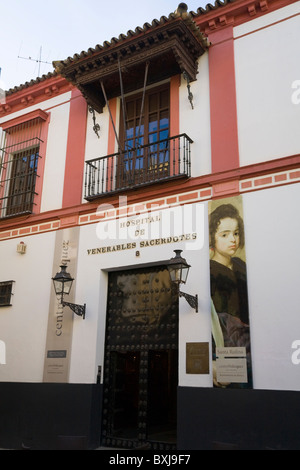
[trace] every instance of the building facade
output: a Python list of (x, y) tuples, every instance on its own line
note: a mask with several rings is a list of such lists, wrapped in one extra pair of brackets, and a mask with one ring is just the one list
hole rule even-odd
[[(55, 449), (144, 448), (165, 450), (272, 449), (300, 449), (296, 418), (299, 407), (300, 329), (298, 293), (300, 256), (297, 246), (300, 223), (298, 204), (300, 197), (300, 67), (300, 1), (282, 0), (227, 0), (190, 13), (185, 4), (180, 4), (175, 12), (65, 60), (54, 63), (54, 72), (8, 91), (0, 109), (1, 144), (0, 189), (0, 446), (7, 448)], [(185, 285), (172, 280), (170, 272), (175, 252), (186, 260), (190, 270)], [(57, 295), (52, 280), (63, 266), (74, 280), (69, 295)]]

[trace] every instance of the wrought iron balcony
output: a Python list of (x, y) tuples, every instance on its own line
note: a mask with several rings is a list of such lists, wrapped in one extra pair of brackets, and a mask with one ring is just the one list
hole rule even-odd
[(133, 148), (103, 157), (90, 160), (86, 162), (85, 175), (85, 192), (84, 196), (86, 200), (92, 200), (101, 196), (113, 193), (177, 178), (188, 178), (191, 174), (191, 144), (194, 142), (185, 134), (181, 134), (173, 137)]

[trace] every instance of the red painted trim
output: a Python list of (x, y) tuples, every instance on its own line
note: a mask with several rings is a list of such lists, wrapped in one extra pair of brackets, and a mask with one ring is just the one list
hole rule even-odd
[(238, 35), (235, 36), (235, 40), (243, 38), (261, 31), (272, 27), (299, 16), (300, 14), (300, 13), (296, 13), (296, 14), (286, 17), (282, 18), (277, 21), (271, 22), (273, 23), (268, 23), (265, 25), (256, 29), (250, 30), (250, 31), (243, 34)]
[[(83, 216), (97, 210), (99, 203), (118, 207), (119, 203), (119, 196), (126, 196), (128, 205), (144, 203), (158, 196), (162, 198), (170, 198), (170, 203), (172, 203), (172, 199), (176, 194), (204, 189), (203, 193), (208, 192), (206, 188), (224, 184), (229, 191), (230, 185), (237, 180), (241, 181), (251, 178), (258, 178), (271, 173), (279, 173), (283, 171), (289, 171), (296, 170), (293, 178), (288, 183), (283, 179), (276, 187), (281, 185), (298, 183), (295, 179), (298, 175), (300, 163), (300, 154), (271, 161), (244, 166), (236, 169), (189, 179), (186, 181), (181, 180), (169, 182), (166, 182), (162, 185), (155, 186), (156, 189), (146, 187), (134, 191), (130, 190), (121, 194), (107, 195), (107, 197), (99, 199), (92, 203), (85, 203), (72, 207), (67, 207), (60, 209), (32, 215), (0, 220), (0, 231), (11, 230), (17, 229), (24, 226), (35, 225), (42, 223), (69, 218), (76, 215)], [(235, 188), (237, 187), (234, 185), (234, 194), (237, 194)], [(257, 188), (254, 190), (260, 190), (265, 188)], [(206, 196), (210, 198), (210, 193)], [(249, 190), (253, 191), (250, 186)]]
[(41, 208), (42, 190), (43, 187), (44, 173), (46, 156), (47, 142), (49, 126), (50, 118), (51, 115), (47, 113), (47, 120), (43, 124), (41, 130), (41, 137), (40, 135), (41, 141), (39, 152), (41, 158), (39, 158), (37, 170), (37, 174), (35, 190), (37, 194), (35, 196), (34, 200), (33, 213), (39, 214)]
[(0, 105), (0, 117), (22, 110), (29, 106), (44, 102), (51, 98), (75, 89), (76, 88), (64, 78), (60, 76), (56, 76), (23, 88), (22, 89), (6, 95), (6, 99), (4, 104)]
[(179, 128), (179, 89), (181, 81), (181, 77), (182, 76), (178, 75), (177, 76), (173, 76), (170, 81), (170, 136), (175, 136), (179, 134), (180, 133)]
[[(170, 84), (170, 137), (174, 136), (179, 135), (180, 131), (179, 120), (179, 89), (181, 82), (181, 78), (180, 74), (175, 76), (171, 77)], [(174, 149), (170, 148), (170, 153), (173, 157), (171, 158), (170, 165), (170, 174), (178, 174), (178, 156), (177, 154), (179, 150), (178, 147)], [(175, 144), (171, 139), (170, 144), (171, 146)], [(175, 168), (173, 168), (174, 164), (175, 160)]]
[(211, 140), (212, 172), (218, 172), (239, 167), (238, 131), (237, 126), (236, 93), (235, 78), (234, 50), (233, 31), (233, 27), (230, 26), (225, 29), (210, 33), (209, 39), (212, 44), (209, 51), (210, 102)]
[(115, 126), (116, 128), (117, 108), (117, 98), (116, 98), (109, 100), (109, 106), (112, 118), (112, 120), (109, 118), (108, 140), (108, 155), (115, 153), (115, 145), (116, 139), (112, 121), (113, 120)]
[(48, 113), (40, 109), (31, 112), (13, 119), (6, 121), (1, 123), (0, 126), (5, 131), (10, 128), (16, 126), (34, 119), (39, 118), (44, 121), (46, 121), (48, 117)]
[(68, 134), (66, 158), (64, 181), (63, 198), (62, 206), (64, 207), (73, 206), (81, 203), (82, 197), (84, 163), (87, 119), (87, 105), (86, 101), (78, 90), (76, 89), (72, 91), (72, 95), (70, 103), (70, 108)]
[(207, 34), (211, 31), (221, 29), (228, 26), (230, 24), (237, 26), (246, 22), (290, 5), (300, 0), (261, 0), (257, 1), (253, 0), (237, 0), (232, 3), (228, 3), (227, 5), (221, 6), (198, 16), (194, 18), (194, 20), (201, 31)]
[[(268, 173), (275, 173), (291, 169), (296, 168), (300, 165), (300, 153), (295, 155), (291, 156), (263, 162), (253, 164), (244, 166), (234, 169), (200, 177), (202, 181), (206, 181), (210, 184), (225, 182), (225, 181), (238, 179), (240, 180), (255, 177), (261, 176)], [(196, 181), (199, 178), (195, 178)]]
[[(116, 98), (109, 100), (109, 106), (111, 115), (111, 119), (109, 116), (108, 140), (108, 155), (111, 155), (115, 153), (115, 148), (116, 138), (114, 129), (113, 124), (114, 123), (116, 129), (117, 109), (117, 98)], [(107, 191), (111, 190), (112, 179), (111, 179), (110, 175), (112, 174), (114, 161), (113, 163), (113, 158), (110, 158), (108, 162), (107, 172), (108, 176), (107, 185)]]

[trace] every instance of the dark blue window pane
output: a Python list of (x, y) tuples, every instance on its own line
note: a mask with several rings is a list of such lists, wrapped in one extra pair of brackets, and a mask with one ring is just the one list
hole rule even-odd
[(160, 131), (159, 136), (159, 140), (161, 140), (168, 139), (169, 133), (167, 128), (166, 130), (162, 131)]
[(158, 124), (156, 119), (155, 121), (149, 122), (149, 132), (153, 132), (157, 131), (158, 127)]
[(160, 129), (167, 128), (169, 125), (169, 120), (166, 118), (162, 118), (160, 121)]

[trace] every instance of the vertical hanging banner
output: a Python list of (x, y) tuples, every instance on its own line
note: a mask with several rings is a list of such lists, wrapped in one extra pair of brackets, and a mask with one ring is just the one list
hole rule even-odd
[(241, 196), (209, 201), (209, 227), (210, 261), (211, 312), (213, 356), (213, 381), (214, 387), (233, 388), (252, 388), (252, 375), (248, 297), (245, 244), (245, 237), (243, 217), (243, 205)]
[[(47, 335), (45, 357), (43, 382), (56, 382), (67, 383), (69, 376), (70, 357), (71, 351), (73, 320), (73, 312), (67, 307), (62, 308), (61, 301), (61, 297), (57, 298), (53, 287), (52, 286), (50, 298)], [(76, 272), (77, 256), (79, 233), (79, 227), (61, 230), (56, 232), (56, 240), (53, 265), (53, 276), (60, 271), (60, 265), (67, 265), (67, 270), (74, 278)], [(70, 294), (67, 301), (74, 303), (74, 299), (75, 287), (74, 282)]]

